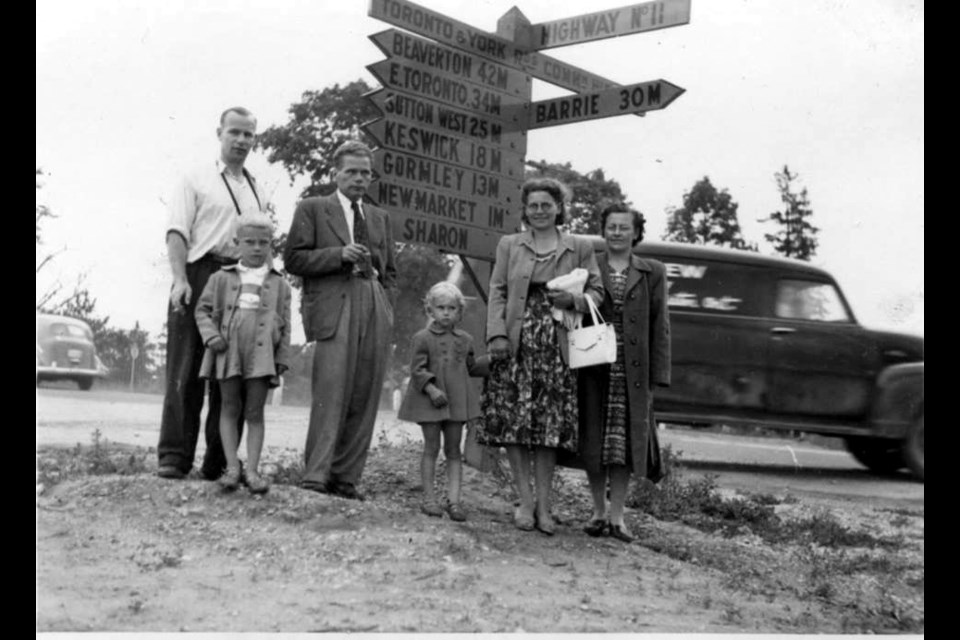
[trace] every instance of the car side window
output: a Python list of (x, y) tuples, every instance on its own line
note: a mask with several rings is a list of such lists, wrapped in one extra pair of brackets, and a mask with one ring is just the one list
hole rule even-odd
[(665, 264), (668, 289), (668, 304), (671, 310), (688, 310), (721, 315), (741, 315), (758, 316), (763, 315), (764, 303), (763, 273), (753, 267), (706, 260), (665, 257), (659, 259)]
[(850, 317), (835, 286), (829, 283), (791, 279), (785, 279), (778, 282), (776, 294), (775, 315), (780, 318), (796, 319), (827, 322), (852, 322)]

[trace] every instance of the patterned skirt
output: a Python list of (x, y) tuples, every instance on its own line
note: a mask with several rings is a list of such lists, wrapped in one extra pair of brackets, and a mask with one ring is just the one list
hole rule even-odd
[(622, 314), (618, 309), (611, 321), (615, 328), (617, 339), (617, 361), (610, 365), (604, 412), (601, 460), (603, 465), (630, 465), (629, 426), (629, 401), (627, 395), (627, 389), (624, 348)]
[(577, 451), (578, 416), (576, 371), (569, 368), (563, 361), (560, 345), (559, 323), (551, 316), (552, 306), (542, 286), (531, 286), (522, 319), (519, 344), (514, 358), (491, 362), (490, 375), (485, 381), (482, 403), (482, 424), (477, 433), (477, 442), (491, 446), (516, 445), (549, 447)]

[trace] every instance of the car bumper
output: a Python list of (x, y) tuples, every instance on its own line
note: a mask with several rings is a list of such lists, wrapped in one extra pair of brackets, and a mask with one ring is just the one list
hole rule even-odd
[(95, 369), (90, 369), (63, 367), (37, 366), (36, 371), (37, 377), (52, 378), (101, 378), (105, 377), (105, 373)]

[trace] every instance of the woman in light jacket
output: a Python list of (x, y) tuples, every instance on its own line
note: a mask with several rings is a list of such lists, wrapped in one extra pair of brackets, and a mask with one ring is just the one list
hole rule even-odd
[[(600, 311), (605, 320), (613, 323), (617, 333), (618, 360), (613, 364), (580, 369), (580, 415), (579, 456), (587, 473), (593, 501), (593, 517), (584, 529), (591, 536), (609, 535), (629, 544), (634, 537), (622, 518), (630, 474), (657, 482), (663, 475), (655, 422), (652, 415), (653, 387), (670, 385), (671, 351), (665, 268), (662, 263), (635, 255), (631, 249), (643, 239), (645, 221), (641, 213), (621, 205), (612, 205), (601, 212), (601, 229), (607, 249), (597, 257), (605, 292)], [(606, 503), (608, 480), (610, 503)]]
[[(527, 230), (500, 238), (490, 280), (487, 328), (488, 351), (492, 361), (483, 399), (483, 426), (478, 432), (479, 443), (505, 447), (520, 501), (514, 515), (515, 526), (523, 530), (537, 529), (548, 536), (556, 532), (551, 513), (551, 489), (558, 448), (576, 453), (578, 428), (577, 375), (568, 365), (565, 324), (553, 318), (552, 309), (588, 311), (585, 295), (599, 303), (602, 296), (601, 281), (593, 247), (588, 240), (563, 233), (559, 228), (565, 221), (566, 186), (554, 179), (540, 178), (526, 181), (522, 186), (523, 220)], [(587, 269), (589, 276), (582, 294), (546, 290), (546, 283), (577, 268)], [(535, 498), (531, 486), (531, 459), (535, 481)]]

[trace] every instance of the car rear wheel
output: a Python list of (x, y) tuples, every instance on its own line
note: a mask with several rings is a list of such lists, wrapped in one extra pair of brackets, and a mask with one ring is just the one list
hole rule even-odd
[(86, 391), (91, 389), (94, 382), (93, 378), (86, 378), (77, 380), (77, 383), (80, 390)]
[(911, 471), (920, 481), (924, 481), (924, 418), (922, 414), (911, 426), (906, 437), (902, 443), (902, 456), (907, 466)]
[(888, 439), (861, 437), (847, 437), (845, 441), (846, 448), (854, 458), (873, 472), (881, 474), (889, 474), (897, 471), (905, 465), (900, 441)]

